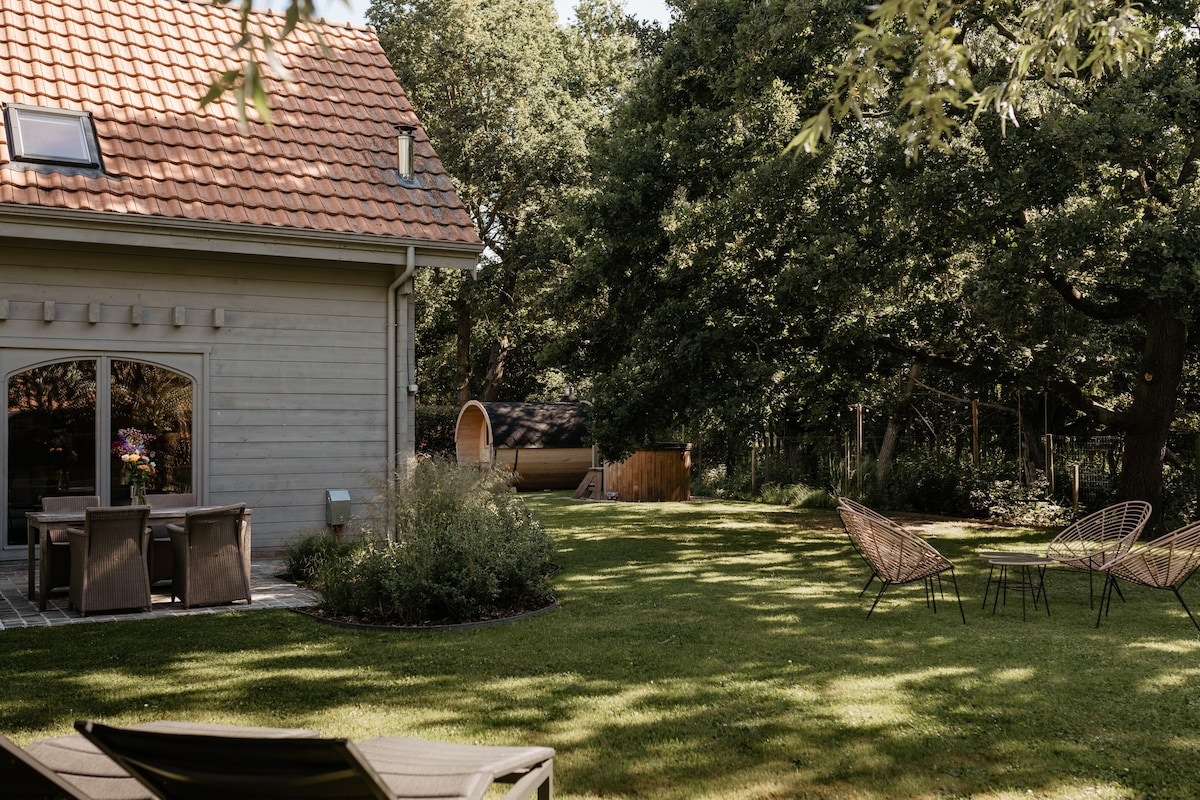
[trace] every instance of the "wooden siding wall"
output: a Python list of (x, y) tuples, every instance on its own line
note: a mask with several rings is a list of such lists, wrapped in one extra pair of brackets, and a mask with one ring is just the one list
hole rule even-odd
[(685, 449), (639, 450), (623, 462), (605, 463), (604, 490), (606, 494), (615, 492), (619, 501), (646, 502), (687, 501), (690, 497), (690, 450)]
[[(389, 456), (385, 433), (386, 399), (386, 288), (401, 268), (284, 260), (272, 261), (214, 257), (184, 257), (159, 251), (80, 252), (68, 246), (32, 248), (0, 239), (0, 348), (45, 348), (47, 361), (80, 352), (154, 359), (155, 353), (205, 353), (207, 375), (194, 375), (207, 415), (202, 441), (197, 441), (198, 489), (207, 504), (244, 502), (254, 509), (254, 549), (277, 550), (299, 532), (325, 527), (325, 489), (349, 489), (355, 515), (365, 515)], [(411, 450), (412, 433), (406, 375), (412, 376), (412, 342), (401, 341), (397, 350), (400, 453)], [(411, 296), (400, 296), (402, 328), (411, 318)], [(142, 324), (131, 324), (131, 306), (141, 306)], [(55, 303), (54, 321), (44, 321), (45, 302)], [(98, 304), (99, 322), (89, 322), (89, 304)]]

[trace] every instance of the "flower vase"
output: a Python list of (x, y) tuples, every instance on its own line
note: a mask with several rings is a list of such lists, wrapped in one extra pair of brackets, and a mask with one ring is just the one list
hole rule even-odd
[(131, 484), (131, 496), (133, 505), (146, 505), (145, 487), (144, 484), (138, 483)]

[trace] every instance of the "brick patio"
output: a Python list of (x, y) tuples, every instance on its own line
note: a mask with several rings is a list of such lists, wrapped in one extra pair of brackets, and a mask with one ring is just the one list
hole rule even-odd
[(68, 609), (67, 593), (64, 589), (52, 594), (45, 612), (39, 611), (36, 603), (27, 596), (27, 573), (25, 565), (0, 565), (0, 631), (19, 628), (126, 620), (131, 620), (229, 612), (250, 609), (285, 608), (312, 605), (317, 600), (313, 593), (276, 577), (275, 573), (281, 570), (281, 562), (273, 559), (256, 559), (251, 564), (251, 584), (253, 603), (248, 606), (243, 603), (184, 610), (178, 602), (172, 603), (166, 586), (153, 587), (153, 609), (149, 612), (102, 613), (83, 617)]

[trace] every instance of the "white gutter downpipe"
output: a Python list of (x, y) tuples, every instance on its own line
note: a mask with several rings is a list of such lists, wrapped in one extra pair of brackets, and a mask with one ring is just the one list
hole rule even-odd
[[(397, 326), (397, 290), (413, 278), (416, 266), (415, 246), (408, 246), (406, 256), (406, 267), (403, 273), (390, 284), (387, 290), (387, 340), (386, 344), (387, 362), (386, 444), (388, 449), (388, 483), (390, 488), (397, 469), (396, 417), (398, 405), (397, 397), (398, 381), (396, 360), (398, 331)], [(406, 374), (405, 387), (408, 383)]]

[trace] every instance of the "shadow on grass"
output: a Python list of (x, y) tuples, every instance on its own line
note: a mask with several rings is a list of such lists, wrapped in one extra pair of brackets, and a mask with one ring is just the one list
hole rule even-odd
[(984, 549), (1040, 550), (1049, 534), (947, 521), (906, 520), (955, 562), (969, 625), (962, 625), (951, 594), (930, 613), (920, 586), (890, 588), (869, 621), (864, 618), (872, 596), (857, 596), (868, 575), (831, 512), (791, 511), (749, 504), (582, 504), (542, 494), (526, 498), (559, 541), (558, 611), (514, 625), (455, 634), (397, 634), (343, 631), (279, 611), (9, 632), (0, 635), (0, 716), (4, 732), (22, 741), (67, 732), (76, 717), (122, 722), (167, 718), (310, 727), (350, 738), (395, 734), (495, 743), (538, 743), (556, 747), (559, 798), (1026, 797), (1190, 797), (1197, 778), (1200, 641), (1170, 594), (1131, 588), (1098, 631), (1088, 601), (1086, 574), (1055, 569), (1047, 577), (1051, 615), (981, 608), (986, 567), (975, 552)]

